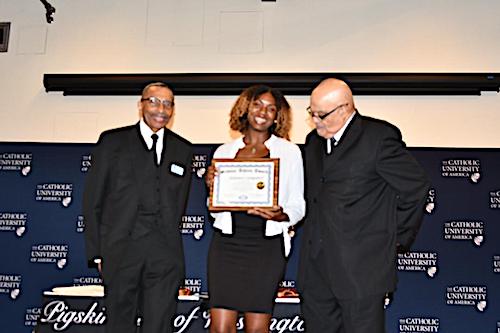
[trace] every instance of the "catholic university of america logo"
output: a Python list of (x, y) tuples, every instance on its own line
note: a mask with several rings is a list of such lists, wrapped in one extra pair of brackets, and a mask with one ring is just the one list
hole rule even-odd
[(0, 152), (0, 171), (19, 171), (22, 176), (28, 176), (32, 170), (32, 153), (22, 152)]

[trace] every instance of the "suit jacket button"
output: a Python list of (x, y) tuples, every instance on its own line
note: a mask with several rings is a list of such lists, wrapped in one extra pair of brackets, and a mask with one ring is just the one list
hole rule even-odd
[(314, 197), (312, 201), (314, 202), (312, 203), (317, 203), (317, 199), (315, 198)]

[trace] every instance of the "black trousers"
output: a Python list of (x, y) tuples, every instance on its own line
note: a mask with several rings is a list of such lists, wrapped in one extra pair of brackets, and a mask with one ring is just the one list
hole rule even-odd
[(121, 266), (111, 279), (104, 278), (106, 294), (105, 302), (108, 319), (106, 325), (106, 333), (138, 333), (136, 322), (138, 316), (142, 317), (140, 333), (169, 333), (173, 331), (173, 320), (176, 310), (178, 290), (182, 278), (180, 274), (181, 270), (168, 255), (169, 249), (159, 233), (153, 231), (142, 237), (133, 241), (131, 245), (124, 254)]
[(317, 258), (311, 258), (309, 263), (302, 294), (302, 313), (305, 319), (306, 331), (309, 333), (385, 333), (384, 294), (376, 295), (371, 295), (367, 297), (350, 299), (338, 299), (335, 294), (331, 289), (325, 269), (323, 253), (321, 251)]

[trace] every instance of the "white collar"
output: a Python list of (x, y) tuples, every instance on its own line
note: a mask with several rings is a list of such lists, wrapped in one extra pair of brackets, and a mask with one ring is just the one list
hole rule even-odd
[(162, 144), (165, 131), (165, 130), (166, 129), (162, 128), (155, 133), (144, 121), (145, 120), (141, 119), (139, 124), (140, 130), (140, 132), (149, 150), (152, 146), (153, 145), (153, 141), (151, 137), (152, 134), (157, 134), (158, 136), (158, 143)]

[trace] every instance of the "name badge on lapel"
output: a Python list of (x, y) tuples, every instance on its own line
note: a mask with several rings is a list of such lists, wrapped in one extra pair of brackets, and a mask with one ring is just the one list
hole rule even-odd
[(173, 163), (170, 166), (170, 172), (179, 176), (183, 176), (185, 171), (185, 168), (183, 166)]

